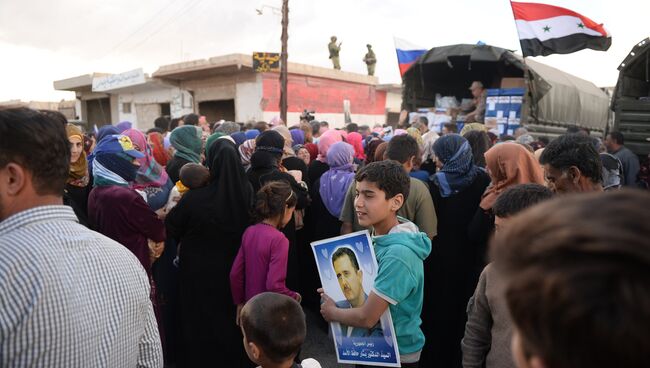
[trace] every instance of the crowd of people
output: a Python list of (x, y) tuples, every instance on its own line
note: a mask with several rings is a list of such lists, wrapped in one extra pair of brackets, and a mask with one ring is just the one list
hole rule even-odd
[[(178, 119), (158, 118), (146, 133), (125, 122), (85, 132), (56, 112), (4, 107), (0, 112), (0, 366), (130, 366), (319, 367), (318, 362), (298, 356), (307, 331), (302, 307), (321, 314), (324, 321), (371, 330), (385, 310), (391, 310), (402, 367), (642, 367), (650, 359), (650, 194), (637, 157), (625, 148), (623, 134), (611, 131), (603, 142), (576, 128), (550, 141), (519, 128), (513, 136), (498, 136), (480, 123), (466, 124), (459, 133), (454, 124), (446, 124), (440, 133), (429, 130), (426, 117), (401, 122), (397, 129), (348, 124), (342, 129), (331, 128), (328, 123), (304, 120), (293, 126), (278, 120), (242, 124), (231, 122), (212, 123), (193, 113)], [(368, 229), (371, 233), (379, 267), (372, 291), (347, 302), (352, 308), (342, 307), (322, 290), (310, 242)]]

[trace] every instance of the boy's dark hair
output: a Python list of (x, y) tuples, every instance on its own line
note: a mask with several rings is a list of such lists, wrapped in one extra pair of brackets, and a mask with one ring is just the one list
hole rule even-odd
[(422, 124), (426, 126), (427, 128), (429, 122), (427, 116), (419, 116), (417, 122)]
[(154, 124), (155, 127), (160, 129), (163, 133), (169, 131), (170, 121), (167, 117), (162, 116), (155, 119)]
[(190, 189), (195, 189), (203, 187), (207, 185), (209, 181), (210, 177), (210, 173), (208, 169), (204, 166), (196, 163), (187, 163), (181, 167), (179, 174), (179, 178), (182, 184), (186, 187)]
[(447, 129), (448, 133), (456, 133), (458, 132), (458, 128), (456, 124), (454, 123), (444, 123), (443, 126), (444, 127)]
[(313, 136), (317, 136), (320, 130), (320, 124), (319, 122), (314, 120), (315, 121), (313, 121), (309, 123), (311, 127)]
[(404, 134), (406, 135), (401, 135), (395, 136), (388, 142), (388, 146), (385, 154), (388, 159), (397, 161), (402, 164), (406, 163), (410, 158), (418, 156), (419, 151), (419, 147), (417, 142), (412, 136)]
[(62, 196), (68, 176), (70, 161), (70, 147), (65, 128), (67, 121), (64, 115), (55, 111), (38, 111), (23, 107), (16, 107), (12, 108), (0, 108), (0, 169), (11, 163), (16, 163), (31, 172), (33, 185), (37, 194)]
[(494, 267), (507, 281), (505, 293), (510, 313), (521, 338), (523, 354), (539, 356), (548, 367), (565, 368), (644, 367), (650, 360), (650, 339), (647, 334), (650, 323), (650, 224), (650, 194), (644, 191), (622, 190), (612, 192), (583, 194), (555, 199), (541, 204), (517, 216), (506, 229), (496, 235), (490, 246)]
[(285, 295), (271, 292), (264, 292), (253, 297), (246, 303), (241, 316), (241, 324), (247, 341), (255, 343), (272, 362), (281, 363), (294, 358), (299, 351), (305, 339), (306, 333), (306, 325), (304, 313), (298, 302)]
[(410, 189), (410, 178), (401, 164), (396, 161), (387, 160), (370, 163), (362, 168), (355, 176), (356, 182), (361, 182), (365, 180), (376, 184), (379, 189), (385, 193), (386, 199), (393, 198), (398, 194), (402, 194), (405, 202), (408, 197)]
[(253, 216), (256, 222), (260, 222), (268, 218), (274, 218), (282, 215), (287, 207), (295, 207), (297, 203), (297, 196), (292, 190), (289, 183), (282, 181), (272, 181), (263, 186), (257, 193), (255, 205), (253, 212)]
[(180, 120), (183, 120), (180, 118), (172, 118), (169, 125), (169, 131), (173, 131), (174, 129), (178, 127)]
[(185, 125), (191, 125), (196, 126), (198, 125), (199, 117), (198, 115), (193, 113), (188, 113), (190, 114), (185, 115), (182, 119)]
[(543, 185), (531, 183), (512, 186), (500, 194), (493, 206), (494, 215), (503, 218), (513, 216), (522, 211), (540, 202), (544, 201), (553, 197), (553, 192)]
[(329, 123), (326, 121), (321, 121), (320, 124), (321, 127), (325, 127), (329, 128)]
[(359, 270), (359, 266), (358, 261), (356, 255), (353, 250), (347, 247), (340, 247), (333, 253), (332, 258), (332, 264), (339, 258), (343, 256), (348, 256), (349, 259), (352, 264), (354, 269), (357, 271)]
[(268, 123), (264, 121), (259, 121), (254, 125), (254, 129), (256, 129), (261, 133), (269, 129)]
[(599, 154), (593, 146), (591, 138), (578, 134), (568, 134), (558, 137), (547, 145), (541, 155), (539, 160), (542, 165), (547, 164), (559, 170), (566, 170), (573, 166), (577, 167), (584, 176), (588, 178), (594, 183), (600, 183), (602, 174), (601, 176), (602, 169)]
[(161, 129), (157, 127), (155, 127), (147, 130), (146, 133), (147, 135), (154, 132), (162, 134), (166, 133)]
[(355, 123), (349, 123), (346, 127), (346, 131), (349, 133), (354, 132), (358, 132), (359, 128), (357, 124)]
[(613, 131), (609, 133), (611, 139), (615, 140), (619, 145), (624, 145), (624, 137), (622, 133), (618, 131)]

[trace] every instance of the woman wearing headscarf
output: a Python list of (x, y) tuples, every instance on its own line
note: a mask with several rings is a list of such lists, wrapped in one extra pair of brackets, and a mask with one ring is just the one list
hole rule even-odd
[(229, 272), (239, 248), (243, 232), (250, 223), (249, 215), (254, 193), (241, 164), (235, 144), (226, 139), (217, 139), (209, 149), (208, 155), (212, 160), (209, 165), (211, 176), (210, 183), (205, 187), (188, 191), (166, 217), (168, 236), (180, 242), (179, 264), (180, 270), (180, 307), (181, 349), (177, 366), (182, 367), (214, 366), (240, 367), (246, 359), (241, 342), (241, 335), (234, 318), (236, 309), (231, 300)]
[(327, 154), (327, 159), (330, 169), (323, 174), (320, 178), (316, 180), (310, 190), (310, 194), (312, 201), (308, 216), (313, 223), (312, 240), (318, 240), (336, 236), (340, 234), (341, 222), (339, 218), (347, 190), (354, 179), (355, 166), (353, 162), (355, 152), (353, 147), (349, 144), (345, 142), (337, 142), (331, 146)]
[[(309, 257), (310, 250), (309, 243), (313, 241), (334, 237), (340, 235), (342, 222), (338, 219), (349, 187), (354, 181), (355, 171), (354, 158), (355, 150), (350, 144), (343, 142), (337, 142), (330, 147), (327, 154), (327, 159), (330, 169), (319, 178), (310, 189), (310, 195), (312, 202), (305, 215), (307, 239), (304, 255), (301, 259), (301, 278), (304, 282), (303, 287), (307, 290), (312, 290), (319, 287), (320, 283), (317, 272), (312, 272), (317, 269), (313, 256)], [(319, 301), (319, 295), (314, 292), (303, 294), (303, 304), (318, 311)]]
[(312, 143), (307, 143), (306, 142), (305, 147), (309, 153), (310, 157), (310, 163), (317, 159), (318, 155), (318, 147), (316, 144)]
[(136, 150), (142, 153), (144, 157), (137, 159), (139, 167), (135, 180), (132, 182), (131, 187), (140, 193), (152, 209), (156, 211), (166, 205), (171, 190), (175, 184), (169, 178), (164, 168), (154, 159), (151, 148), (148, 144), (145, 135), (137, 129), (127, 129), (122, 134), (130, 138)]
[(157, 163), (164, 167), (166, 166), (170, 158), (168, 151), (164, 148), (164, 138), (162, 134), (158, 132), (152, 132), (147, 135), (152, 151), (152, 153), (154, 158)]
[(143, 154), (137, 151), (128, 136), (122, 135), (113, 135), (106, 137), (100, 141), (95, 149), (95, 159), (93, 168), (95, 181), (88, 202), (88, 216), (93, 229), (118, 242), (130, 250), (138, 259), (149, 276), (151, 287), (151, 299), (157, 319), (159, 319), (159, 310), (156, 298), (156, 288), (152, 276), (152, 263), (162, 252), (166, 236), (163, 222), (136, 191), (130, 188), (130, 182), (135, 181), (138, 171), (138, 164), (137, 159), (144, 158)]
[[(309, 195), (307, 189), (297, 181), (291, 174), (287, 173), (281, 162), (285, 145), (285, 140), (279, 132), (274, 130), (268, 130), (259, 135), (256, 141), (256, 148), (251, 158), (251, 167), (247, 173), (248, 178), (255, 192), (259, 191), (262, 186), (271, 181), (285, 181), (291, 186), (298, 199), (296, 207), (297, 210), (305, 209), (310, 203)], [(282, 230), (290, 243), (288, 264), (287, 268), (287, 285), (290, 289), (302, 291), (300, 287), (298, 244), (296, 234), (296, 229), (295, 216), (290, 221)]]
[(295, 128), (297, 129), (291, 129), (290, 132), (292, 140), (292, 146), (299, 145), (304, 145), (305, 141), (305, 133), (301, 129)]
[(68, 176), (64, 190), (64, 203), (72, 207), (81, 224), (88, 226), (87, 212), (88, 198), (91, 187), (89, 184), (90, 178), (89, 178), (87, 158), (83, 148), (84, 136), (80, 128), (72, 124), (66, 124), (66, 132), (70, 143), (71, 153), (71, 158)]
[(382, 139), (375, 137), (370, 140), (366, 147), (366, 158), (365, 163), (366, 165), (375, 161), (375, 155), (377, 148), (383, 141)]
[(347, 134), (346, 142), (352, 146), (354, 150), (354, 158), (355, 163), (359, 165), (362, 164), (366, 157), (364, 151), (363, 146), (363, 142), (362, 144), (363, 139), (362, 135), (356, 132), (352, 132)]
[(466, 291), (470, 282), (469, 275), (473, 269), (478, 245), (469, 239), (468, 232), (469, 226), (479, 205), (482, 195), (490, 181), (488, 174), (475, 165), (470, 145), (466, 139), (456, 134), (449, 134), (437, 139), (432, 148), (439, 169), (430, 179), (430, 190), (438, 220), (438, 234), (433, 240), (432, 255), (425, 260), (425, 291), (422, 318), (422, 328), (428, 342), (423, 350), (420, 362), (425, 366), (455, 367), (460, 365), (461, 359), (460, 341), (463, 335), (466, 316), (465, 307), (471, 294)]
[(321, 177), (321, 175), (329, 169), (327, 162), (327, 153), (331, 145), (342, 140), (342, 136), (340, 132), (336, 130), (326, 130), (320, 137), (318, 143), (318, 155), (317, 159), (312, 161), (308, 169), (308, 175), (310, 182), (308, 183), (309, 187), (313, 187), (313, 182)]
[[(103, 125), (98, 131), (96, 137), (96, 145), (98, 145), (102, 139), (106, 137), (111, 135), (115, 135), (120, 133), (118, 129), (114, 126), (110, 125)], [(93, 183), (93, 169), (94, 151), (89, 155), (87, 156), (88, 168), (90, 181), (88, 182), (92, 188)]]
[(168, 163), (166, 167), (166, 172), (174, 184), (179, 180), (180, 169), (187, 163), (201, 163), (202, 137), (202, 131), (198, 126), (184, 125), (173, 130), (170, 135), (170, 143), (176, 150), (173, 157)]
[(237, 148), (241, 157), (241, 161), (245, 171), (247, 171), (250, 167), (250, 161), (251, 157), (255, 150), (255, 139), (249, 139)]
[[(285, 125), (280, 125), (271, 129), (281, 134), (284, 139), (283, 155), (281, 165), (289, 171), (294, 170), (301, 172), (301, 180), (308, 184), (308, 168), (302, 159), (297, 157), (293, 149), (293, 134)], [(302, 139), (304, 142), (304, 135)]]
[[(473, 155), (474, 159), (474, 164), (482, 168), (486, 167), (485, 157), (484, 154), (489, 150), (491, 146), (490, 139), (486, 132), (482, 130), (470, 130), (461, 135), (466, 138), (472, 150)], [(479, 124), (477, 123), (471, 123), (474, 124)]]
[(235, 142), (236, 146), (238, 146), (242, 144), (243, 142), (247, 140), (246, 135), (244, 132), (239, 131), (231, 134), (230, 135), (233, 139)]
[(255, 139), (260, 133), (261, 132), (257, 129), (250, 129), (245, 132), (246, 140), (248, 140)]

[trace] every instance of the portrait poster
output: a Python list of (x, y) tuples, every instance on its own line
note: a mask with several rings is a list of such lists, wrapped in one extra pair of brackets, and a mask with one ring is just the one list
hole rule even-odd
[[(362, 306), (373, 287), (378, 268), (376, 257), (368, 231), (362, 231), (318, 241), (311, 243), (324, 292), (333, 299), (339, 308), (353, 308)], [(330, 323), (335, 348), (338, 362), (345, 364), (355, 364), (392, 367), (400, 367), (398, 347), (389, 308), (382, 315), (378, 323), (371, 329), (347, 326), (337, 322)]]

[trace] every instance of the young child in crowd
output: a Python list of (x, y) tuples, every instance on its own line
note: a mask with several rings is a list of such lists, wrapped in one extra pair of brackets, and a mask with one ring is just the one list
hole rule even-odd
[(286, 295), (300, 302), (301, 298), (300, 294), (287, 288), (285, 282), (287, 269), (289, 242), (285, 235), (280, 231), (291, 219), (297, 202), (297, 197), (288, 183), (280, 181), (266, 183), (257, 193), (253, 216), (257, 223), (247, 228), (242, 237), (241, 245), (231, 269), (230, 276), (231, 289), (233, 300), (237, 307), (236, 323), (239, 323), (239, 313), (246, 302), (256, 295), (268, 291)]
[[(179, 180), (171, 190), (167, 204), (165, 208), (165, 213), (169, 213), (174, 206), (178, 203), (183, 194), (190, 190), (196, 189), (204, 187), (209, 183), (210, 175), (209, 169), (200, 164), (194, 163), (186, 163), (181, 169), (179, 173)], [(177, 248), (177, 255), (172, 263), (178, 267), (179, 259), (180, 243)]]
[[(509, 316), (505, 298), (503, 294), (504, 284), (489, 263), (481, 273), (475, 292), (468, 304), (467, 312), (468, 318), (465, 328), (465, 334), (461, 342), (463, 367), (510, 368), (515, 367), (511, 351), (512, 322)], [(551, 190), (540, 184), (523, 184), (509, 187), (497, 198), (494, 207), (496, 233), (508, 227), (508, 224), (516, 214), (540, 202), (550, 199), (554, 194)]]
[(306, 333), (306, 323), (304, 314), (298, 302), (287, 296), (270, 292), (264, 292), (253, 297), (246, 303), (241, 312), (241, 321), (240, 325), (244, 339), (243, 343), (248, 356), (253, 362), (264, 368), (285, 368), (321, 368), (320, 364), (315, 359), (307, 359), (298, 364), (294, 361), (305, 339)]
[(208, 184), (210, 177), (209, 169), (200, 164), (194, 163), (186, 163), (181, 169), (179, 173), (179, 181), (175, 185), (170, 194), (166, 208), (166, 212), (169, 212), (178, 202), (181, 196), (189, 190), (201, 188)]
[(335, 301), (323, 293), (323, 289), (318, 290), (322, 297), (321, 313), (328, 322), (336, 321), (349, 326), (371, 328), (377, 323), (386, 309), (390, 309), (399, 348), (401, 367), (417, 367), (425, 340), (424, 335), (420, 327), (421, 321), (420, 317), (423, 300), (424, 277), (423, 262), (431, 251), (431, 242), (426, 233), (420, 232), (416, 225), (396, 215), (409, 196), (410, 178), (402, 165), (394, 161), (381, 161), (369, 164), (356, 173), (356, 197), (354, 204), (360, 225), (373, 229), (373, 241), (378, 264), (378, 272), (374, 282), (374, 286), (363, 307), (344, 309), (336, 307)]

